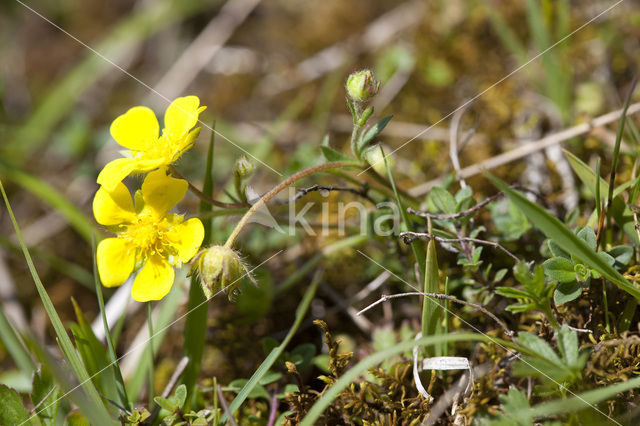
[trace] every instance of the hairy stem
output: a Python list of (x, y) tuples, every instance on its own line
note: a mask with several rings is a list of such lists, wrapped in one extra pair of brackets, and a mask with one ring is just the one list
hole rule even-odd
[(231, 248), (235, 240), (252, 215), (269, 201), (273, 197), (293, 183), (305, 177), (314, 173), (330, 169), (335, 169), (349, 167), (361, 167), (360, 163), (348, 161), (341, 161), (339, 162), (334, 162), (326, 163), (301, 170), (283, 181), (260, 198), (245, 214), (238, 223), (228, 238), (225, 244), (225, 247)]

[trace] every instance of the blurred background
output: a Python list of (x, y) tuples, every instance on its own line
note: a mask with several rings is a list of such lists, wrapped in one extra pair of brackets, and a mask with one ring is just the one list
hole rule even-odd
[[(319, 162), (321, 141), (328, 133), (331, 146), (346, 153), (352, 123), (345, 104), (344, 81), (352, 71), (370, 67), (383, 85), (374, 101), (375, 117), (395, 115), (380, 139), (394, 152), (398, 186), (422, 198), (430, 182), (452, 172), (448, 151), (453, 117), (467, 144), (459, 150), (461, 167), (469, 166), (530, 141), (619, 108), (640, 62), (640, 3), (604, 1), (433, 0), (429, 1), (257, 0), (23, 1), (1, 0), (0, 5), (0, 173), (37, 268), (63, 320), (73, 319), (72, 296), (91, 320), (97, 315), (91, 261), (91, 236), (102, 232), (93, 221), (90, 202), (97, 188), (95, 179), (102, 166), (117, 156), (119, 147), (109, 136), (110, 121), (134, 105), (148, 105), (161, 117), (170, 99), (194, 93), (207, 108), (200, 118), (220, 132), (216, 139), (215, 169), (217, 198), (225, 199), (224, 190), (232, 187), (233, 162), (246, 151), (260, 160), (252, 185), (259, 194), (294, 171)], [(235, 306), (222, 296), (211, 302), (211, 344), (205, 359), (205, 371), (224, 380), (252, 373), (255, 363), (244, 363), (247, 347), (266, 335), (276, 336), (288, 327), (307, 280), (280, 293), (273, 290), (332, 239), (269, 233), (258, 225), (242, 236), (241, 250), (251, 265), (257, 265), (279, 250), (287, 250), (259, 270), (260, 289), (248, 288)], [(0, 296), (3, 309), (16, 325), (49, 340), (48, 324), (4, 207), (0, 212)], [(312, 309), (338, 331), (348, 333), (356, 340), (369, 339), (361, 326), (342, 322), (346, 314), (335, 295), (352, 295), (381, 272), (359, 255), (348, 252), (322, 261), (327, 272), (326, 285)], [(560, 197), (568, 212), (579, 201), (566, 192), (566, 166), (552, 152), (500, 167), (496, 173), (513, 180), (525, 179), (553, 201)], [(194, 148), (176, 166), (198, 187), (201, 182), (210, 131), (204, 128)], [(615, 133), (606, 130), (569, 142), (573, 151), (589, 162), (589, 152), (609, 152)], [(130, 315), (121, 338), (123, 351), (144, 324), (144, 316), (128, 301)], [(181, 322), (170, 329), (178, 338), (166, 340), (162, 350), (168, 355), (180, 352)], [(526, 62), (612, 6), (610, 10), (533, 62)], [(234, 220), (216, 220), (216, 240), (224, 241)], [(176, 296), (170, 317), (184, 311), (184, 284), (177, 283), (183, 292)], [(182, 207), (189, 214), (195, 213), (199, 200), (189, 195)], [(452, 111), (491, 87), (459, 114)], [(483, 179), (469, 180), (474, 189), (484, 190)], [(403, 317), (419, 316), (416, 303)], [(537, 173), (529, 173), (530, 161), (538, 161)], [(378, 254), (394, 249), (379, 243)], [(176, 359), (166, 356), (168, 372)], [(399, 262), (396, 269), (405, 275), (406, 266)], [(387, 315), (375, 324), (392, 321)]]

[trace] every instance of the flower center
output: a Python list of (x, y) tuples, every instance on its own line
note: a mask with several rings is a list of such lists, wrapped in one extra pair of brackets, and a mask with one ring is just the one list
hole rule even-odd
[(133, 153), (134, 158), (142, 160), (154, 160), (161, 159), (168, 163), (172, 163), (180, 154), (179, 145), (176, 140), (169, 135), (163, 133), (163, 135), (156, 140), (149, 144), (145, 151), (137, 151)]
[(122, 232), (119, 236), (128, 240), (135, 248), (139, 249), (143, 257), (159, 254), (165, 256), (170, 254), (170, 243), (167, 238), (166, 234), (171, 228), (170, 223), (165, 219), (158, 221), (150, 215), (141, 214), (134, 223), (127, 226), (126, 231)]

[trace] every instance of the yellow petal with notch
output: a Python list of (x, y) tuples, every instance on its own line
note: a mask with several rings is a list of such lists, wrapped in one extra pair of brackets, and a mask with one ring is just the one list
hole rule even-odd
[(99, 174), (97, 179), (97, 183), (103, 186), (108, 191), (114, 191), (118, 184), (122, 182), (122, 180), (137, 169), (137, 160), (130, 158), (120, 158), (107, 163)]
[(113, 138), (121, 145), (135, 151), (144, 151), (148, 149), (154, 141), (158, 140), (159, 134), (159, 125), (156, 117), (152, 110), (143, 106), (137, 106), (130, 109), (124, 114), (116, 118), (112, 123), (110, 128), (110, 132)]
[(103, 186), (98, 190), (93, 201), (93, 211), (97, 222), (102, 225), (109, 226), (130, 223), (136, 219), (136, 213), (133, 204), (132, 198), (128, 190), (124, 184), (118, 183), (114, 191), (107, 191)]
[(204, 228), (202, 222), (197, 218), (192, 218), (175, 227), (167, 233), (167, 237), (173, 248), (177, 250), (180, 259), (182, 263), (188, 262), (198, 251), (204, 238)]
[(166, 175), (166, 170), (163, 168), (148, 174), (143, 183), (141, 189), (145, 207), (151, 209), (155, 217), (159, 219), (163, 218), (186, 194), (188, 187), (187, 181), (170, 177)]
[(198, 97), (194, 96), (187, 96), (175, 99), (166, 110), (164, 118), (164, 132), (170, 139), (181, 140), (187, 133), (191, 129), (195, 126), (198, 121), (199, 114), (207, 108), (205, 107), (199, 107), (200, 101)]

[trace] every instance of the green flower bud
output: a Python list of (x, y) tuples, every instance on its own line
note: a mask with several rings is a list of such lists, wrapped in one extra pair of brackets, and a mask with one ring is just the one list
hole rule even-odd
[(230, 298), (234, 295), (244, 275), (250, 275), (250, 274), (237, 252), (225, 246), (213, 246), (200, 253), (196, 262), (196, 266), (201, 278), (201, 287), (207, 299), (212, 297), (218, 290), (223, 290), (228, 294)]
[(362, 70), (352, 74), (347, 78), (346, 87), (347, 95), (355, 102), (365, 102), (369, 100), (378, 93), (380, 83), (375, 80), (373, 73), (369, 70)]
[(393, 157), (386, 152), (392, 152), (388, 149), (383, 150), (383, 148), (381, 145), (377, 145), (372, 147), (365, 151), (364, 156), (365, 159), (376, 172), (380, 175), (386, 177), (387, 175), (387, 164), (389, 169), (393, 170), (395, 166), (395, 161)]
[(244, 155), (238, 159), (235, 165), (234, 174), (241, 179), (245, 179), (252, 175), (254, 168), (254, 164), (250, 161)]

